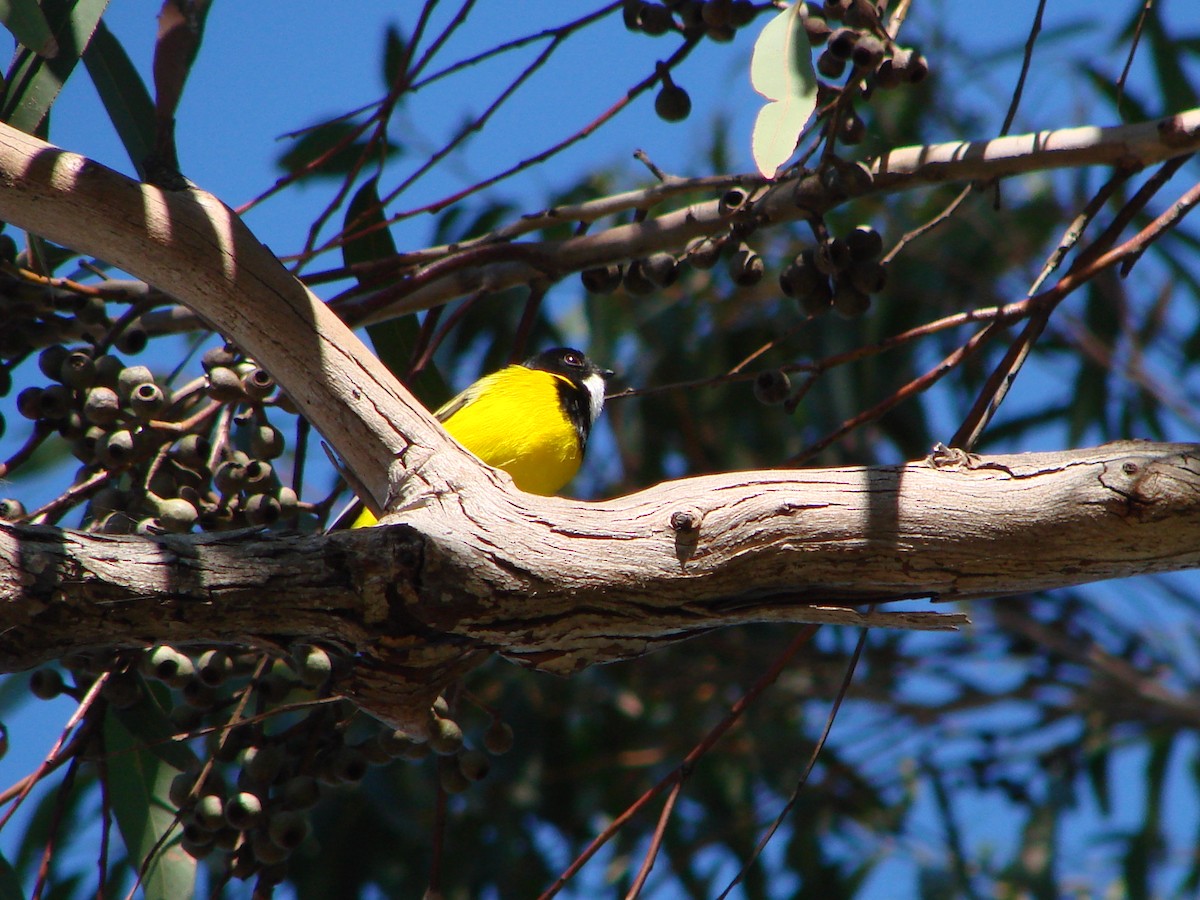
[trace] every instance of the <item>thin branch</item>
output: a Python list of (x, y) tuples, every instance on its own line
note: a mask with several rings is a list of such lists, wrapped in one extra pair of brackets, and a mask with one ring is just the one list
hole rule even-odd
[(810, 755), (807, 763), (785, 804), (767, 830), (760, 838), (751, 854), (738, 873), (718, 896), (717, 900), (724, 900), (735, 886), (739, 884), (775, 834), (797, 802), (826, 743), (843, 701), (847, 694), (867, 639), (868, 631), (864, 628), (860, 633), (855, 648), (848, 661), (843, 679), (829, 711), (823, 730)]
[(551, 900), (577, 872), (635, 815), (669, 786), (673, 785), (731, 728), (766, 689), (777, 680), (791, 660), (810, 640), (818, 626), (809, 625), (802, 628), (771, 666), (739, 700), (735, 702), (723, 719), (709, 731), (701, 742), (690, 751), (678, 767), (647, 791), (609, 824), (559, 876), (552, 885), (539, 896), (538, 900)]

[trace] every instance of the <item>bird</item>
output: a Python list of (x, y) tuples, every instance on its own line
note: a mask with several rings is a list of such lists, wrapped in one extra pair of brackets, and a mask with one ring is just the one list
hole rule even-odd
[[(509, 474), (517, 488), (530, 494), (555, 495), (575, 476), (582, 462), (590, 432), (603, 408), (607, 381), (615, 373), (597, 365), (580, 350), (557, 346), (480, 378), (433, 413), (449, 434), (480, 460)], [(337, 517), (331, 529), (368, 527), (377, 524), (377, 518), (357, 499)]]

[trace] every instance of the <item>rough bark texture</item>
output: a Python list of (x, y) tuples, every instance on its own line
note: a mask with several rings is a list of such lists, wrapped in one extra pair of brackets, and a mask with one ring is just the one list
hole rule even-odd
[(927, 612), (887, 612), (870, 606), (901, 598), (969, 599), (1200, 565), (1200, 446), (1122, 442), (1088, 450), (981, 458), (948, 451), (906, 466), (741, 473), (681, 480), (606, 502), (586, 503), (516, 494), (488, 486), (435, 497), (397, 517), (403, 526), (289, 539), (250, 531), (228, 536), (115, 537), (20, 526), (0, 527), (0, 666), (9, 671), (92, 647), (142, 647), (156, 643), (223, 642), (271, 647), (316, 640), (343, 647), (360, 659), (349, 688), (371, 712), (404, 723), (449, 679), (492, 652), (559, 674), (640, 654), (713, 628), (751, 622), (835, 622), (903, 627), (950, 628), (964, 618)]

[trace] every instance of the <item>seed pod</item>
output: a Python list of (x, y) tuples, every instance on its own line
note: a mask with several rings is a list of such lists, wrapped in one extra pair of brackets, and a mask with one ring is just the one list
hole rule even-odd
[(299, 676), (302, 684), (311, 688), (318, 688), (325, 684), (331, 676), (333, 667), (331, 659), (327, 651), (320, 647), (310, 646), (305, 648), (303, 654), (297, 659)]
[(233, 672), (233, 661), (226, 651), (219, 649), (210, 649), (201, 654), (196, 663), (196, 672), (201, 681), (212, 687), (219, 687), (224, 684)]
[(701, 13), (704, 23), (710, 27), (726, 27), (730, 25), (732, 16), (732, 0), (708, 0), (703, 5)]
[(919, 52), (910, 48), (902, 48), (895, 51), (892, 58), (892, 66), (901, 80), (911, 83), (920, 83), (928, 74), (928, 64)]
[(182, 772), (173, 777), (168, 789), (168, 800), (177, 808), (184, 807), (197, 779), (193, 773)]
[(741, 28), (751, 23), (757, 14), (755, 4), (750, 0), (734, 0), (732, 7), (730, 24), (736, 28)]
[(661, 87), (655, 99), (655, 113), (663, 120), (667, 122), (677, 122), (686, 119), (691, 112), (692, 104), (690, 97), (685, 89), (673, 83), (667, 83)]
[(233, 369), (225, 367), (216, 367), (208, 372), (208, 393), (212, 398), (221, 402), (231, 402), (243, 399), (242, 380)]
[(281, 745), (274, 743), (247, 747), (243, 752), (241, 758), (242, 772), (252, 784), (267, 786), (274, 782), (282, 770), (287, 757)]
[(816, 15), (809, 15), (803, 18), (803, 26), (810, 46), (818, 47), (826, 44), (832, 32), (831, 28), (825, 19)]
[(225, 345), (210, 348), (202, 355), (201, 362), (203, 368), (207, 373), (218, 367), (231, 367), (238, 361), (238, 354)]
[(128, 402), (129, 408), (140, 421), (148, 421), (156, 417), (166, 405), (167, 399), (161, 387), (152, 381), (137, 386), (132, 390)]
[(18, 394), (16, 404), (19, 414), (32, 421), (36, 421), (40, 416), (40, 401), (44, 389), (35, 386), (25, 388)]
[(320, 787), (316, 780), (308, 775), (297, 775), (288, 779), (283, 788), (282, 799), (285, 809), (308, 809), (316, 805), (320, 798)]
[(117, 356), (110, 354), (106, 354), (94, 359), (95, 383), (114, 389), (117, 388), (119, 375), (126, 369), (125, 363)]
[(40, 394), (38, 404), (40, 413), (39, 418), (49, 422), (56, 422), (62, 420), (72, 409), (73, 399), (72, 392), (65, 385), (55, 384), (48, 387)]
[(199, 434), (187, 434), (178, 440), (169, 451), (170, 456), (182, 465), (192, 469), (197, 469), (206, 465), (208, 457), (211, 451), (211, 444), (206, 436)]
[(273, 487), (273, 469), (270, 464), (262, 460), (251, 460), (245, 467), (245, 472), (241, 488), (249, 494), (262, 493), (269, 490)]
[(0, 520), (9, 521), (14, 521), (22, 517), (26, 514), (26, 509), (24, 505), (21, 501), (14, 498), (4, 498), (0, 500)]
[(470, 786), (470, 782), (462, 772), (458, 765), (456, 757), (444, 757), (438, 760), (438, 774), (440, 787), (448, 794), (453, 795), (465, 792)]
[(331, 772), (338, 783), (349, 784), (355, 784), (361, 781), (366, 775), (369, 768), (364, 754), (356, 748), (350, 747), (342, 747), (332, 761)]
[(621, 284), (622, 270), (620, 265), (613, 264), (606, 266), (588, 269), (581, 271), (581, 281), (586, 291), (595, 294), (610, 294)]
[(742, 287), (747, 287), (758, 283), (762, 279), (765, 268), (762, 258), (747, 244), (742, 242), (729, 260), (729, 274), (734, 283)]
[(844, 74), (846, 67), (846, 60), (834, 55), (827, 47), (818, 57), (816, 67), (818, 72), (824, 77), (834, 79), (839, 78)]
[(638, 27), (644, 33), (651, 36), (658, 36), (666, 33), (674, 23), (671, 13), (666, 7), (656, 3), (643, 3), (638, 14)]
[(849, 271), (851, 283), (854, 287), (866, 294), (871, 294), (881, 292), (886, 284), (886, 267), (877, 260), (853, 264)]
[(83, 409), (84, 418), (95, 425), (103, 427), (113, 424), (120, 415), (120, 402), (116, 392), (109, 387), (101, 386), (95, 386), (88, 391), (85, 397)]
[(295, 849), (308, 837), (310, 829), (308, 816), (301, 812), (293, 810), (285, 810), (272, 813), (268, 820), (267, 833), (271, 842), (282, 849), (290, 852)]
[(135, 355), (142, 352), (148, 345), (148, 334), (137, 322), (129, 324), (114, 341), (115, 348), (125, 354)]
[(247, 501), (244, 508), (247, 524), (254, 527), (267, 527), (276, 523), (281, 518), (281, 509), (278, 501), (273, 495), (262, 493), (253, 494)]
[(872, 70), (883, 60), (885, 53), (885, 45), (878, 39), (871, 35), (861, 35), (852, 48), (851, 59), (856, 67), (866, 70)]
[(629, 265), (624, 273), (623, 282), (625, 290), (632, 295), (639, 296), (652, 293), (657, 289), (655, 284), (645, 275), (643, 260), (635, 259)]
[(720, 216), (727, 217), (741, 210), (747, 200), (747, 196), (746, 192), (739, 188), (729, 188), (722, 196), (719, 201), (718, 210)]
[(844, 15), (847, 8), (854, 0), (824, 0), (823, 7), (824, 16), (828, 19), (834, 21), (840, 21)]
[(906, 82), (902, 72), (895, 67), (893, 58), (887, 56), (879, 63), (875, 75), (875, 83), (880, 89), (891, 90)]
[(184, 701), (188, 706), (200, 710), (207, 711), (212, 709), (216, 706), (219, 696), (214, 688), (204, 683), (198, 677), (193, 677), (184, 683), (181, 689), (181, 694)]
[(135, 445), (133, 433), (126, 429), (120, 429), (106, 435), (97, 448), (97, 456), (100, 463), (109, 468), (121, 468), (128, 465), (134, 460), (135, 452)]
[(62, 365), (69, 353), (65, 347), (60, 344), (53, 344), (42, 350), (38, 357), (38, 367), (44, 376), (54, 381), (60, 381)]
[(808, 249), (797, 255), (780, 276), (780, 286), (784, 294), (790, 297), (800, 297), (816, 288), (819, 282), (827, 282), (827, 277), (816, 267), (813, 249)]
[(798, 295), (802, 311), (807, 315), (817, 317), (828, 313), (832, 307), (833, 289), (828, 279), (822, 279), (809, 290)]
[(253, 367), (242, 376), (241, 383), (242, 392), (253, 401), (260, 401), (264, 399), (271, 393), (275, 386), (275, 381), (270, 374), (260, 367)]
[(142, 697), (142, 689), (140, 681), (131, 673), (113, 673), (101, 688), (101, 695), (115, 708), (119, 710), (129, 709), (139, 702)]
[[(87, 426), (83, 419), (82, 415), (78, 409), (70, 409), (58, 422), (57, 427), (59, 435), (67, 441), (74, 441), (81, 437), (86, 430)], [(3, 437), (3, 419), (0, 415), (0, 437)]]
[(845, 318), (855, 318), (864, 314), (870, 307), (870, 297), (852, 285), (847, 279), (839, 280), (834, 292), (832, 303), (835, 310)]
[(643, 271), (647, 278), (656, 286), (662, 288), (670, 287), (678, 278), (678, 263), (672, 255), (664, 252), (651, 254), (642, 261)]
[(685, 260), (697, 269), (704, 270), (712, 268), (719, 259), (722, 249), (721, 243), (710, 238), (702, 238), (691, 241), (685, 251)]
[(849, 0), (843, 15), (843, 20), (846, 25), (859, 29), (871, 29), (878, 20), (874, 4), (867, 0)]
[(281, 513), (281, 517), (287, 517), (295, 514), (298, 507), (298, 498), (293, 488), (282, 486), (277, 489), (275, 496), (280, 505)]
[(435, 733), (430, 737), (429, 746), (437, 755), (445, 756), (453, 755), (461, 749), (464, 739), (463, 732), (456, 722), (450, 719), (436, 718)]
[(231, 459), (221, 463), (214, 472), (213, 479), (214, 487), (224, 496), (229, 496), (240, 491), (245, 480), (246, 472), (246, 467)]
[(461, 772), (468, 781), (477, 782), (485, 778), (489, 771), (491, 763), (486, 754), (482, 750), (472, 749), (463, 752), (457, 756), (458, 765)]
[(198, 511), (193, 504), (182, 498), (172, 498), (159, 501), (155, 506), (156, 516), (164, 529), (169, 532), (176, 533), (189, 533), (198, 519)]
[(94, 362), (90, 354), (84, 351), (74, 351), (66, 356), (60, 368), (60, 380), (69, 386), (78, 390), (83, 390), (91, 387), (95, 379), (95, 367)]
[(786, 372), (779, 369), (761, 371), (756, 377), (754, 383), (754, 392), (756, 400), (766, 405), (774, 405), (784, 402), (790, 394), (790, 380)]
[(833, 32), (829, 38), (827, 52), (835, 58), (845, 62), (851, 59), (854, 49), (862, 37), (861, 33), (852, 28), (842, 27)]
[(224, 812), (226, 823), (236, 830), (244, 832), (258, 825), (264, 818), (263, 800), (255, 794), (250, 792), (243, 791), (234, 795), (225, 805)]
[(146, 366), (130, 366), (122, 369), (118, 374), (116, 388), (118, 396), (122, 403), (127, 403), (133, 392), (142, 385), (153, 383), (153, 374)]
[(199, 798), (196, 803), (193, 814), (193, 820), (202, 828), (210, 832), (216, 832), (225, 826), (224, 803), (220, 795), (213, 793), (208, 793)]
[(493, 721), (484, 734), (483, 741), (485, 749), (494, 755), (501, 755), (510, 751), (514, 743), (514, 733), (512, 727), (499, 719)]
[(861, 225), (850, 231), (845, 238), (845, 242), (853, 262), (862, 262), (874, 260), (881, 254), (883, 247), (883, 239), (879, 232), (869, 225)]
[(835, 238), (828, 238), (816, 246), (814, 253), (814, 262), (816, 269), (826, 275), (832, 277), (845, 270), (849, 265), (851, 261), (850, 253), (845, 241)]
[(283, 454), (285, 447), (285, 442), (281, 431), (267, 422), (257, 426), (251, 434), (249, 445), (251, 455), (257, 458), (265, 460), (275, 459)]
[(53, 699), (62, 693), (64, 686), (62, 675), (58, 670), (50, 668), (42, 668), (34, 671), (30, 677), (30, 691), (37, 699), (48, 700)]
[(150, 650), (150, 652), (142, 657), (142, 669), (147, 676), (174, 686), (182, 686), (195, 672), (192, 659), (169, 645), (158, 645)]

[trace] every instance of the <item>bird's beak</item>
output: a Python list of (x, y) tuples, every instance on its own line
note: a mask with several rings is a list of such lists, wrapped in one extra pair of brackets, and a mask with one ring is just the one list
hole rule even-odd
[(615, 374), (614, 370), (608, 369), (601, 369), (598, 373), (602, 379), (606, 381), (612, 378)]

